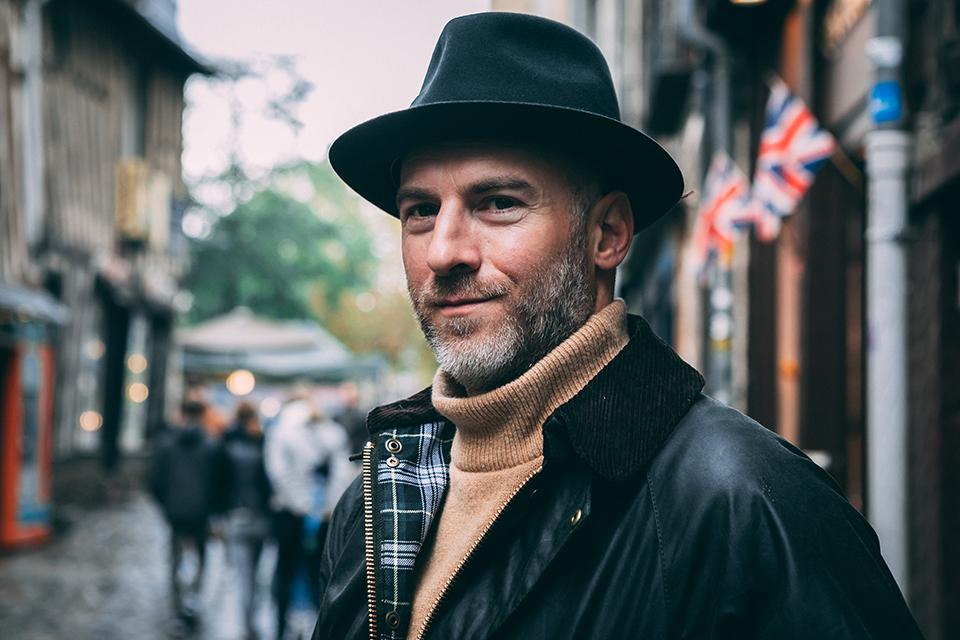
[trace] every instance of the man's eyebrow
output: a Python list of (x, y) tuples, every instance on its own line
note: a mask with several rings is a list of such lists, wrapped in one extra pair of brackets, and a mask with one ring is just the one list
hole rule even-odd
[(417, 200), (425, 200), (430, 198), (431, 194), (426, 190), (414, 187), (409, 187), (407, 188), (400, 188), (397, 193), (396, 202), (398, 208), (403, 201), (408, 199)]
[(483, 194), (491, 191), (504, 190), (509, 190), (532, 191), (534, 188), (532, 184), (522, 178), (516, 177), (504, 177), (502, 178), (493, 178), (475, 183), (470, 188), (470, 192), (476, 194)]

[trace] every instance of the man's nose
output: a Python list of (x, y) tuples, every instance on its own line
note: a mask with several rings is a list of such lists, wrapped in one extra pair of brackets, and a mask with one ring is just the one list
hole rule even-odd
[(480, 254), (474, 228), (467, 211), (457, 206), (445, 206), (439, 211), (432, 231), (428, 249), (427, 262), (430, 269), (438, 275), (450, 275), (460, 273), (467, 273), (480, 269)]

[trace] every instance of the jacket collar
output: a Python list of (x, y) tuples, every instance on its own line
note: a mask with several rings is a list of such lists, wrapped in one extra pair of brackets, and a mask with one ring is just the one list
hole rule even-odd
[[(566, 436), (577, 455), (599, 474), (613, 481), (625, 480), (640, 472), (660, 448), (686, 412), (699, 396), (705, 380), (696, 370), (686, 363), (637, 315), (628, 317), (629, 344), (576, 395), (553, 414), (559, 421), (549, 421), (545, 431), (557, 423), (564, 425)], [(372, 409), (366, 423), (372, 433), (401, 424), (413, 424), (445, 420), (431, 404), (431, 387), (404, 400)]]
[(697, 399), (704, 384), (704, 379), (696, 370), (685, 362), (638, 316), (628, 316), (629, 343), (585, 388), (556, 412), (565, 419), (570, 443), (579, 456), (596, 471), (610, 480), (624, 480), (640, 472), (660, 448), (683, 416)]

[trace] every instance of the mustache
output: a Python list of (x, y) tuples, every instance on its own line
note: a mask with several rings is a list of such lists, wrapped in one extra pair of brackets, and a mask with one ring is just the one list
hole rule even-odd
[(484, 283), (478, 280), (475, 274), (469, 273), (434, 277), (417, 292), (415, 298), (420, 305), (438, 304), (445, 299), (452, 297), (458, 297), (484, 299), (503, 296), (509, 293), (510, 288), (508, 283), (503, 281)]

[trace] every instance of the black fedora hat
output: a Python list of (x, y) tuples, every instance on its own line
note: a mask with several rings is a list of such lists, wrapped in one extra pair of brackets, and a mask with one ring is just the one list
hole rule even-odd
[(597, 167), (613, 185), (627, 193), (634, 211), (635, 232), (650, 225), (677, 203), (683, 191), (683, 178), (676, 163), (665, 150), (645, 134), (621, 122), (618, 101), (607, 64), (598, 47), (587, 37), (561, 23), (525, 14), (487, 12), (455, 18), (446, 24), (431, 59), (421, 91), (408, 109), (387, 114), (362, 123), (339, 136), (329, 148), (329, 161), (340, 177), (360, 195), (391, 215), (399, 216), (396, 203), (398, 159), (413, 148), (428, 143), (464, 139), (498, 139), (542, 145), (571, 154)]

